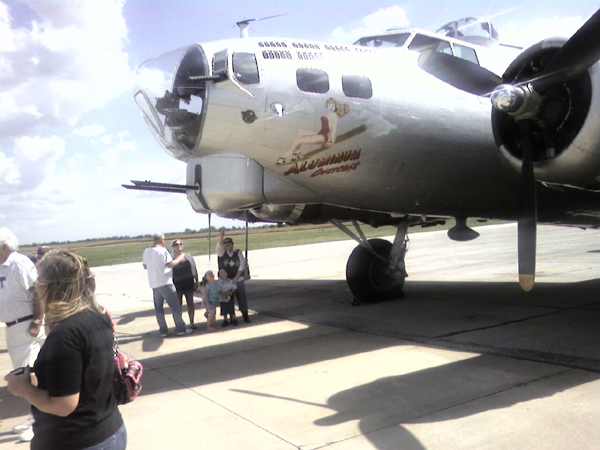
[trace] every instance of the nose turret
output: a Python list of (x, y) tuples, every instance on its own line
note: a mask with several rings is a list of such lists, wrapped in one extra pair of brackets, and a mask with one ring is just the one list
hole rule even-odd
[(202, 124), (206, 106), (206, 82), (209, 77), (207, 60), (200, 46), (196, 45), (188, 48), (173, 51), (151, 59), (141, 64), (137, 70), (137, 86), (134, 98), (150, 128), (161, 145), (172, 157), (185, 161), (191, 157), (201, 137)]

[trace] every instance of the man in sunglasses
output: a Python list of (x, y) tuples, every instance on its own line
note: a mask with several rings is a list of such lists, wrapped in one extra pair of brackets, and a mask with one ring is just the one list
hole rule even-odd
[(225, 269), (229, 277), (237, 286), (235, 293), (235, 297), (238, 303), (238, 307), (246, 323), (250, 323), (248, 312), (248, 306), (243, 275), (247, 266), (246, 260), (242, 252), (238, 249), (233, 249), (233, 241), (230, 237), (224, 238), (225, 231), (221, 230), (219, 239), (217, 243), (216, 250), (218, 258), (218, 265), (219, 269)]

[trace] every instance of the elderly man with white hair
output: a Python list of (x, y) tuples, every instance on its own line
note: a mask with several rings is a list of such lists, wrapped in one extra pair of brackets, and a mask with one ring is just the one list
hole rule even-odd
[[(28, 257), (18, 252), (18, 240), (12, 231), (7, 228), (0, 228), (0, 321), (5, 323), (7, 349), (14, 368), (33, 366), (45, 338), (45, 331), (42, 323), (44, 316), (44, 305), (39, 301), (35, 289), (35, 283), (37, 279), (37, 272), (35, 266)], [(19, 441), (30, 441), (33, 437), (31, 426), (33, 420), (31, 416), (27, 421), (13, 428), (13, 432), (21, 435)]]

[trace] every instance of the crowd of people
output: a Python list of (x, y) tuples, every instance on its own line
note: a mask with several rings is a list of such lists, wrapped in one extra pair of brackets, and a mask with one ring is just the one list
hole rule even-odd
[[(224, 231), (221, 231), (216, 247), (218, 259), (218, 278), (211, 269), (206, 272), (200, 282), (197, 268), (193, 256), (185, 252), (183, 240), (175, 239), (171, 245), (173, 255), (165, 248), (165, 235), (157, 232), (154, 236), (154, 245), (145, 250), (143, 256), (143, 267), (147, 270), (148, 282), (153, 294), (155, 313), (161, 338), (167, 337), (169, 332), (164, 313), (165, 301), (171, 309), (176, 335), (181, 336), (191, 333), (198, 328), (195, 323), (195, 313), (194, 292), (202, 294), (208, 333), (218, 331), (217, 322), (217, 309), (220, 308), (220, 314), (223, 319), (220, 327), (239, 325), (235, 312), (235, 301), (245, 323), (250, 323), (247, 298), (244, 282), (248, 277), (247, 262), (241, 250), (233, 248), (233, 239), (224, 236)], [(183, 300), (184, 296), (186, 300), (190, 326), (186, 327), (182, 314)]]
[(114, 363), (113, 345), (114, 339), (112, 322), (106, 310), (96, 302), (94, 276), (84, 258), (72, 251), (56, 249), (44, 252), (36, 263), (18, 252), (18, 241), (13, 232), (6, 228), (0, 228), (0, 320), (5, 323), (7, 349), (14, 369), (4, 377), (9, 390), (13, 395), (21, 397), (31, 405), (31, 415), (25, 422), (14, 427), (13, 432), (20, 435), (19, 441), (31, 442), (31, 450), (97, 450), (102, 449), (125, 450), (127, 445), (127, 432), (113, 392)]
[[(126, 450), (127, 432), (113, 392), (114, 364), (114, 328), (109, 313), (96, 301), (94, 276), (85, 258), (75, 252), (42, 246), (32, 258), (18, 253), (18, 239), (8, 228), (0, 228), (0, 321), (5, 323), (6, 345), (14, 370), (4, 377), (10, 392), (31, 404), (31, 415), (11, 431), (19, 435), (19, 441), (31, 442), (31, 449), (92, 450)], [(244, 280), (248, 278), (247, 262), (242, 252), (233, 248), (233, 240), (225, 237), (222, 230), (217, 245), (218, 279), (210, 269), (200, 280), (194, 257), (185, 252), (182, 240), (176, 238), (171, 245), (173, 255), (165, 247), (165, 236), (161, 233), (154, 234), (154, 244), (143, 252), (143, 267), (147, 270), (148, 282), (153, 294), (155, 314), (161, 337), (167, 337), (169, 332), (164, 310), (165, 301), (171, 309), (177, 336), (185, 336), (196, 331), (194, 293), (202, 293), (208, 332), (217, 331), (217, 307), (222, 317), (222, 327), (239, 325), (235, 311), (235, 301), (245, 323), (250, 323)], [(189, 322), (188, 328), (182, 317), (183, 298), (186, 299)]]

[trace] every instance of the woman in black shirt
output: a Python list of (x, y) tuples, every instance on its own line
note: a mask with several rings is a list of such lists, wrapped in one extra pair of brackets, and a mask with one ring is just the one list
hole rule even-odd
[(182, 254), (185, 254), (185, 259), (177, 265), (173, 267), (173, 281), (181, 306), (185, 295), (186, 300), (191, 329), (198, 329), (194, 322), (195, 310), (194, 298), (193, 295), (198, 286), (198, 275), (196, 265), (194, 259), (191, 254), (184, 253), (183, 242), (177, 238), (171, 245), (174, 253), (173, 260)]
[(31, 442), (31, 450), (90, 450), (101, 448), (125, 450), (127, 442), (126, 430), (113, 393), (114, 360), (113, 353), (113, 334), (111, 320), (95, 298), (95, 281), (86, 261), (81, 255), (65, 250), (51, 250), (37, 266), (38, 272), (37, 293), (46, 303), (46, 319), (47, 339), (34, 366), (37, 386), (32, 385), (28, 366), (22, 375), (9, 374), (5, 377), (10, 391), (15, 395), (25, 398), (32, 406), (34, 438)]

